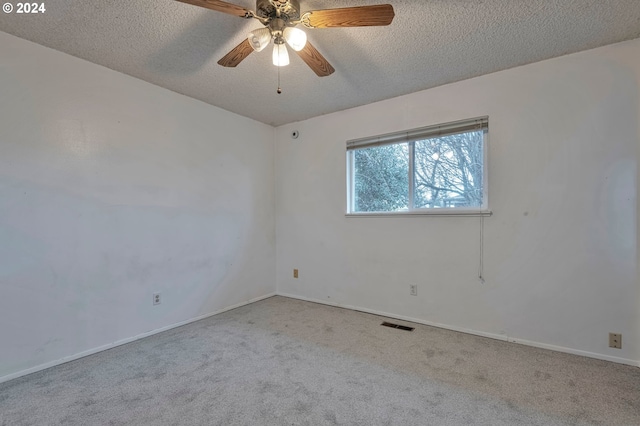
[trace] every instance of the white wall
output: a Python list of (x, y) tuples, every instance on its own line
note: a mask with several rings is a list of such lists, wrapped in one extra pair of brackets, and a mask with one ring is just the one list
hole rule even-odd
[[(275, 232), (273, 174), (274, 132), (273, 128), (55, 51), (0, 32), (0, 381), (58, 360), (245, 302), (275, 292)], [(153, 292), (162, 292), (162, 305), (152, 306)]]
[[(377, 312), (501, 338), (632, 364), (640, 360), (637, 236), (637, 174), (640, 110), (640, 39), (521, 67), (281, 127), (276, 133), (277, 293)], [(495, 215), (485, 220), (485, 285), (477, 280), (480, 219), (455, 217), (346, 218), (345, 140), (489, 114), (489, 204)], [(623, 350), (608, 348), (608, 332), (623, 333)], [(419, 296), (409, 296), (409, 284), (418, 284)], [(289, 138), (292, 130), (301, 132), (297, 141)], [(292, 278), (292, 268), (300, 269), (300, 279)]]
[[(79, 354), (271, 294), (278, 293), (403, 317), (453, 328), (624, 362), (640, 361), (640, 279), (637, 268), (640, 108), (640, 39), (502, 72), (278, 128), (274, 168), (273, 128), (0, 32), (0, 381)], [(494, 216), (485, 220), (485, 285), (477, 281), (479, 218), (345, 218), (345, 140), (482, 115), (490, 115), (489, 196)], [(623, 350), (608, 349), (607, 332), (623, 332)], [(153, 308), (150, 294), (161, 291), (164, 303)], [(417, 298), (407, 294), (410, 282), (420, 285)], [(302, 133), (296, 141), (288, 137), (294, 128)], [(292, 279), (291, 269), (300, 268), (300, 279)]]

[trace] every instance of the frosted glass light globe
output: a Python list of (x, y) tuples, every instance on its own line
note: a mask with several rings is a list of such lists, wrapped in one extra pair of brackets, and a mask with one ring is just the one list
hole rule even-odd
[(300, 29), (291, 27), (284, 28), (283, 35), (289, 46), (296, 51), (302, 50), (306, 44), (307, 40), (306, 33)]
[(284, 43), (279, 44), (275, 43), (274, 47), (272, 59), (275, 66), (286, 66), (290, 64), (288, 52)]
[(248, 36), (248, 40), (252, 48), (257, 52), (261, 51), (268, 45), (271, 40), (271, 33), (269, 28), (262, 28), (252, 31)]

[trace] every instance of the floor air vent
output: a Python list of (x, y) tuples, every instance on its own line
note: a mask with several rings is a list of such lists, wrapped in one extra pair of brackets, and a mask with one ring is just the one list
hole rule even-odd
[(380, 325), (387, 327), (394, 328), (407, 331), (413, 331), (414, 329), (414, 327), (405, 326), (403, 325), (386, 322), (384, 322)]

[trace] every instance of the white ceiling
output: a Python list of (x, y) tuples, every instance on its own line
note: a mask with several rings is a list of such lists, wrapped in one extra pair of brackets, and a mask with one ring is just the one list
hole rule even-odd
[[(281, 69), (282, 95), (277, 95), (277, 68), (271, 64), (271, 49), (252, 54), (236, 68), (223, 68), (216, 61), (243, 40), (251, 29), (262, 27), (260, 23), (170, 0), (46, 0), (46, 13), (33, 15), (0, 14), (0, 30), (115, 70), (271, 125), (281, 125), (557, 56), (640, 37), (640, 0), (301, 0), (301, 11), (384, 3), (392, 3), (397, 15), (388, 27), (338, 28), (306, 30), (310, 41), (337, 70), (331, 76), (319, 78), (295, 54), (291, 54), (291, 65)], [(254, 10), (255, 2), (250, 0), (230, 0), (235, 4)]]

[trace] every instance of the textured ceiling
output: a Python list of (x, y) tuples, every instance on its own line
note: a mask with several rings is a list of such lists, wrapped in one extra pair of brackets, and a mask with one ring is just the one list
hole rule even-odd
[[(252, 54), (236, 68), (223, 68), (216, 61), (244, 39), (250, 30), (261, 27), (261, 23), (169, 0), (46, 0), (46, 13), (33, 15), (0, 14), (0, 30), (115, 70), (271, 125), (281, 125), (557, 56), (640, 37), (640, 0), (377, 0), (359, 1), (333, 0), (301, 0), (301, 11), (330, 8), (389, 3), (394, 6), (396, 17), (389, 27), (306, 29), (310, 41), (337, 70), (331, 76), (319, 78), (295, 54), (291, 54), (291, 65), (281, 68), (282, 95), (277, 95), (277, 68), (271, 64), (271, 49)], [(256, 9), (253, 0), (229, 0), (245, 8)]]

